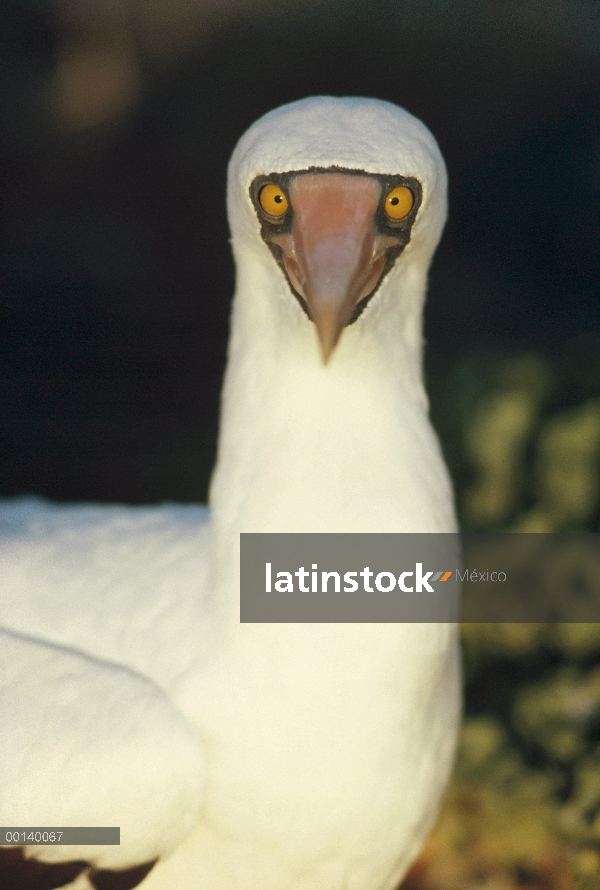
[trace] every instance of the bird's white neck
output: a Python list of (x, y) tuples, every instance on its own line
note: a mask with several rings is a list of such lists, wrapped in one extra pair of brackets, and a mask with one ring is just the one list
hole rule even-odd
[(217, 546), (237, 547), (240, 531), (316, 532), (451, 531), (455, 526), (450, 485), (436, 438), (428, 420), (421, 365), (422, 342), (421, 319), (426, 280), (422, 262), (404, 262), (392, 271), (359, 320), (346, 329), (327, 366), (322, 363), (314, 327), (301, 310), (269, 253), (264, 249), (237, 249), (238, 284), (233, 309), (229, 360), (224, 389), (218, 460), (211, 488), (211, 502)]

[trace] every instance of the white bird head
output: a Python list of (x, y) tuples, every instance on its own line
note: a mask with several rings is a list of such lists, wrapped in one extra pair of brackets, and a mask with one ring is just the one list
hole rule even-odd
[(215, 526), (223, 527), (228, 546), (237, 546), (239, 531), (425, 531), (454, 529), (451, 489), (428, 414), (422, 375), (423, 311), (428, 268), (446, 218), (446, 168), (434, 138), (423, 124), (407, 112), (387, 102), (361, 98), (314, 97), (277, 108), (254, 123), (239, 141), (229, 165), (228, 210), (237, 275), (227, 365), (223, 391), (218, 456), (210, 497)]
[[(230, 161), (228, 180), (228, 211), (240, 286), (248, 271), (252, 267), (253, 293), (274, 289), (258, 282), (257, 269), (261, 267), (272, 282), (274, 261), (279, 265), (279, 297), (304, 311), (304, 323), (314, 322), (324, 362), (328, 360), (345, 327), (355, 324), (364, 325), (363, 310), (391, 300), (419, 301), (396, 311), (397, 317), (420, 316), (426, 273), (446, 218), (446, 169), (435, 138), (419, 120), (392, 103), (362, 98), (311, 97), (279, 108), (260, 118), (241, 138)], [(270, 315), (274, 307), (264, 307)]]

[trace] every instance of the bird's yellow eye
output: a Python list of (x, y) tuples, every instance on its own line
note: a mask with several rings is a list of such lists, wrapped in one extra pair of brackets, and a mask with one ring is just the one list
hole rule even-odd
[(288, 208), (288, 200), (283, 190), (278, 186), (272, 183), (268, 183), (260, 190), (259, 197), (259, 201), (262, 208), (269, 215), (275, 217), (282, 217), (286, 212)]
[(406, 217), (411, 210), (414, 204), (414, 196), (412, 191), (406, 186), (398, 186), (391, 191), (387, 196), (385, 200), (385, 211), (388, 217), (393, 220), (400, 220)]

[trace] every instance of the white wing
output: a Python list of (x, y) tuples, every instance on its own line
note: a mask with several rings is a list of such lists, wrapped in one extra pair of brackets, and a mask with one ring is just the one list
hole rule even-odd
[(100, 868), (122, 869), (165, 855), (178, 845), (198, 821), (203, 806), (204, 762), (201, 742), (186, 720), (154, 684), (126, 668), (87, 657), (79, 653), (0, 630), (0, 825), (5, 826), (120, 826), (121, 846), (39, 846), (30, 852), (43, 861), (85, 860)]
[(211, 629), (206, 606), (208, 511), (205, 507), (166, 505), (155, 508), (87, 505), (52, 505), (35, 497), (0, 502), (0, 626), (130, 667), (166, 687), (200, 657)]

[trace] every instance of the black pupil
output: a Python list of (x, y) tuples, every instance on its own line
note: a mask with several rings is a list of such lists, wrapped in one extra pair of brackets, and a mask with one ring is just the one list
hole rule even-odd
[(275, 204), (276, 203), (278, 204), (282, 202), (282, 195), (278, 194), (274, 197)]
[(390, 203), (393, 205), (397, 205), (399, 203), (399, 199), (398, 197), (394, 197), (390, 199)]

